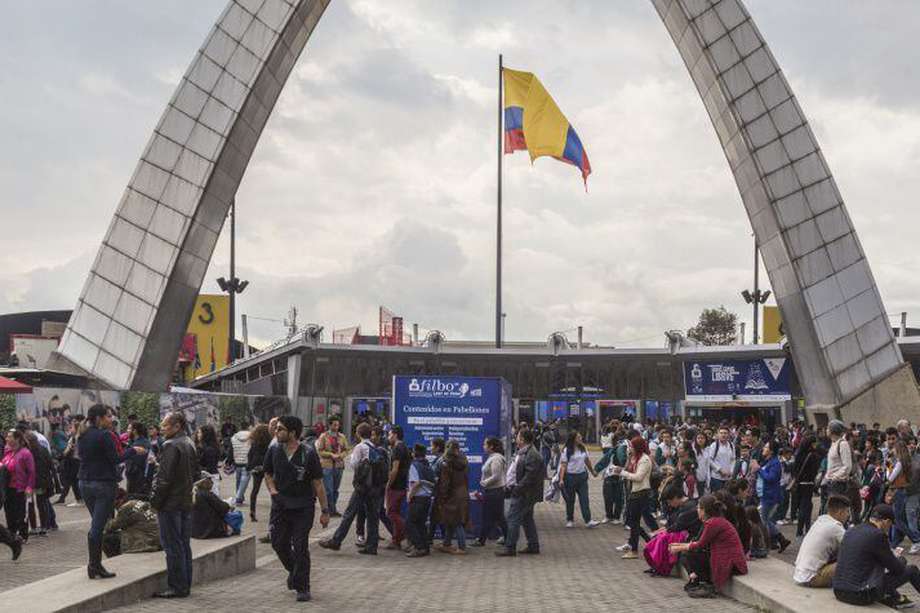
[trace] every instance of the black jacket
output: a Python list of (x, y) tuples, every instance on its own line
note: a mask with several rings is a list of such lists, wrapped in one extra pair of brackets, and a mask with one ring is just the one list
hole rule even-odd
[(134, 454), (133, 448), (129, 448), (119, 457), (111, 431), (90, 426), (79, 436), (77, 444), (80, 458), (79, 479), (90, 481), (106, 481), (117, 482), (119, 479), (117, 475), (117, 465)]
[(192, 489), (199, 472), (197, 454), (194, 446), (189, 438), (183, 431), (164, 442), (159, 460), (159, 466), (153, 483), (150, 501), (153, 508), (157, 511), (173, 511), (180, 510), (189, 511), (192, 507)]
[(888, 537), (880, 530), (869, 522), (853, 526), (846, 532), (839, 548), (837, 564), (833, 580), (834, 591), (859, 592), (882, 589), (885, 572), (900, 573), (904, 569), (905, 563), (894, 555), (890, 548)]
[(199, 489), (196, 493), (192, 514), (192, 537), (198, 539), (218, 538), (227, 536), (225, 516), (231, 509), (229, 504), (221, 500), (212, 491)]
[(516, 483), (511, 496), (525, 499), (525, 500), (534, 504), (543, 500), (543, 483), (545, 476), (545, 469), (541, 455), (532, 444), (519, 451), (515, 469)]

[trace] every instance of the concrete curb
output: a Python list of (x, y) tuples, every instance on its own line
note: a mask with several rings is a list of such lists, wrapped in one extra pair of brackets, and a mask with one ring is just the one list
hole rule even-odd
[[(112, 579), (91, 581), (87, 577), (85, 566), (3, 592), (4, 601), (8, 603), (22, 603), (30, 613), (87, 613), (101, 611), (135, 603), (151, 597), (154, 592), (166, 589), (165, 557), (162, 552), (140, 554), (125, 554), (105, 561), (106, 568), (118, 575)], [(250, 535), (210, 540), (193, 540), (193, 584), (197, 585), (251, 571), (256, 568), (256, 536)]]

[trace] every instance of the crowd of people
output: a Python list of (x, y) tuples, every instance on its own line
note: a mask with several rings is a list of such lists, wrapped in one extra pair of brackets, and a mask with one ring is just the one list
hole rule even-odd
[[(888, 429), (832, 421), (825, 429), (794, 422), (771, 429), (704, 421), (666, 425), (614, 419), (603, 426), (600, 451), (590, 451), (579, 432), (561, 423), (516, 423), (510, 442), (491, 437), (485, 440), (480, 482), (470, 484), (470, 464), (458, 441), (438, 439), (407, 446), (402, 429), (383, 420), (365, 419), (348, 436), (337, 417), (307, 429), (296, 416), (275, 417), (266, 424), (204, 424), (191, 433), (182, 413), (169, 413), (160, 424), (147, 427), (131, 415), (120, 434), (108, 407), (96, 404), (64, 433), (54, 428), (48, 437), (22, 423), (5, 435), (0, 464), (0, 493), (7, 525), (0, 525), (0, 538), (18, 559), (29, 540), (56, 531), (56, 504), (85, 505), (90, 515), (87, 574), (93, 580), (115, 576), (102, 565), (103, 556), (164, 550), (170, 586), (157, 597), (187, 597), (192, 582), (190, 538), (217, 538), (239, 533), (248, 496), (249, 520), (258, 523), (257, 500), (263, 484), (272, 501), (265, 542), (270, 542), (288, 573), (287, 587), (296, 592), (298, 601), (310, 601), (309, 535), (318, 507), (322, 526), (339, 517), (335, 532), (318, 543), (325, 550), (340, 551), (353, 525), (358, 554), (376, 556), (380, 547), (420, 559), (435, 551), (457, 556), (496, 541), (495, 556), (540, 555), (541, 547), (534, 511), (536, 503), (564, 499), (565, 528), (575, 528), (576, 501), (584, 527), (623, 525), (629, 536), (620, 548), (624, 560), (645, 559), (651, 576), (670, 576), (681, 566), (690, 580), (684, 587), (690, 597), (713, 597), (733, 575), (747, 573), (751, 561), (784, 551), (791, 543), (780, 527), (793, 524), (800, 545), (791, 581), (810, 588), (832, 587), (839, 601), (858, 604), (880, 601), (899, 608), (911, 604), (897, 589), (908, 582), (920, 589), (920, 571), (903, 557), (920, 553), (920, 457), (915, 430), (905, 419)], [(593, 517), (588, 489), (593, 478), (602, 479), (603, 519)], [(346, 466), (352, 470), (352, 494), (343, 505), (338, 498)], [(221, 500), (219, 481), (235, 477), (232, 498)], [(471, 521), (471, 499), (481, 503), (481, 520), (476, 528)]]

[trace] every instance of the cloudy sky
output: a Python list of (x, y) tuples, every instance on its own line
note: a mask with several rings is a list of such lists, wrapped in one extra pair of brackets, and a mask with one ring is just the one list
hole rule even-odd
[[(375, 331), (378, 304), (455, 339), (493, 337), (497, 55), (503, 52), (506, 66), (536, 72), (580, 134), (593, 166), (586, 194), (576, 169), (544, 157), (532, 166), (523, 151), (505, 158), (505, 305), (508, 339), (544, 339), (552, 331), (585, 326), (587, 341), (618, 346), (660, 346), (664, 329), (689, 327), (703, 307), (722, 304), (751, 319), (739, 292), (753, 283), (751, 229), (709, 119), (657, 14), (646, 0), (593, 1), (555, 0), (333, 0), (295, 69), (261, 139), (238, 195), (238, 275), (252, 283), (241, 299), (241, 313), (282, 320), (290, 304), (298, 305), (303, 321)], [(106, 227), (145, 143), (185, 69), (224, 5), (223, 0), (47, 1), (5, 3), (0, 41), (0, 312), (73, 307)], [(920, 187), (920, 87), (915, 64), (920, 4), (906, 0), (867, 3), (832, 0), (749, 0), (750, 10), (783, 67), (820, 141), (864, 245), (889, 313), (904, 311), (920, 326), (917, 192)], [(214, 279), (227, 273), (229, 250), (224, 231), (202, 291), (218, 291)], [(280, 323), (255, 322), (252, 335), (263, 342), (283, 335)]]

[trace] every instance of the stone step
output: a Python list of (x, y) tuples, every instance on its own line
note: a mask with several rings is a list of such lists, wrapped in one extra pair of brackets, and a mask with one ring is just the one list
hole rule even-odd
[(767, 558), (748, 563), (748, 574), (743, 576), (735, 576), (723, 589), (724, 594), (740, 602), (771, 613), (818, 613), (822, 612), (849, 613), (872, 611), (892, 611), (887, 607), (880, 604), (863, 607), (854, 606), (838, 601), (829, 587), (824, 589), (801, 587), (792, 580), (793, 566), (776, 558)]
[[(163, 552), (136, 554), (125, 554), (104, 560), (105, 567), (116, 574), (116, 578), (101, 580), (89, 580), (85, 567), (65, 572), (3, 592), (1, 597), (4, 603), (20, 603), (29, 613), (87, 613), (107, 610), (150, 598), (153, 593), (166, 589), (166, 575), (165, 556)], [(254, 535), (205, 540), (193, 540), (193, 584), (197, 585), (254, 570), (256, 561), (256, 543)]]

